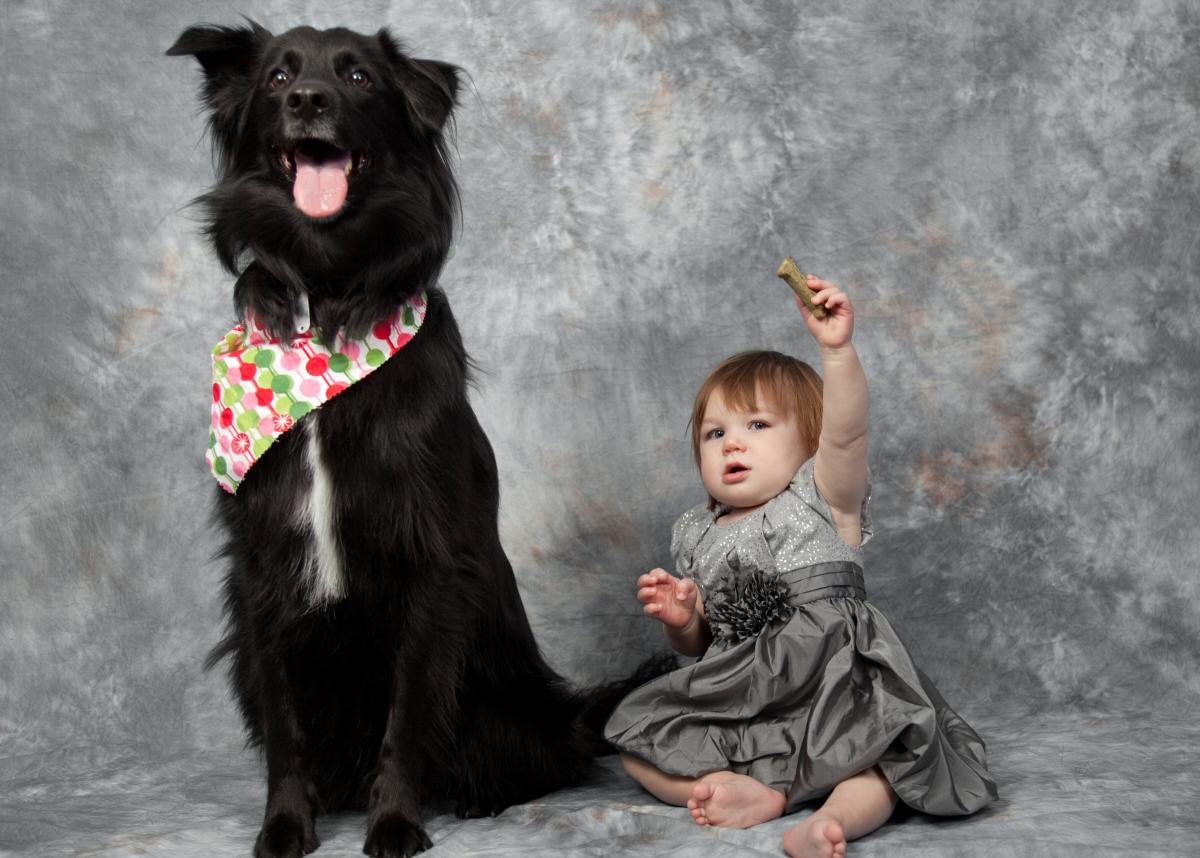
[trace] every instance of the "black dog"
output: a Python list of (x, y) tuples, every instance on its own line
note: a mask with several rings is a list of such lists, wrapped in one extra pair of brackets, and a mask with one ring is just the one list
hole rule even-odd
[[(598, 731), (618, 698), (657, 669), (651, 666), (626, 682), (575, 693), (547, 666), (536, 646), (497, 532), (498, 482), (493, 452), (467, 401), (468, 359), (445, 296), (435, 285), (451, 241), (457, 196), (443, 135), (460, 83), (455, 66), (408, 57), (388, 34), (298, 28), (276, 37), (252, 22), (246, 28), (193, 27), (183, 33), (167, 54), (195, 56), (205, 73), (204, 97), (219, 158), (219, 183), (203, 198), (216, 251), (237, 280), (234, 295), (240, 317), (252, 312), (278, 337), (293, 334), (306, 306), (322, 342), (362, 334), (420, 290), (428, 290), (427, 316), (416, 338), (374, 372), (295, 424), (255, 463), (234, 495), (219, 492), (219, 516), (228, 530), (231, 568), (225, 585), (230, 631), (211, 659), (232, 656), (232, 680), (252, 742), (263, 746), (268, 770), (268, 798), (256, 856), (296, 856), (317, 848), (313, 819), (319, 811), (366, 806), (368, 829), (364, 851), (373, 856), (408, 856), (431, 845), (419, 822), (423, 800), (451, 800), (461, 815), (486, 814), (581, 780), (604, 747)], [(333, 192), (317, 194), (331, 174)]]

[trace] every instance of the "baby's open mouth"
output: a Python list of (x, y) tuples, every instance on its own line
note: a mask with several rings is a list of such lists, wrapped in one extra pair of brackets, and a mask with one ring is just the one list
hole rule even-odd
[(727, 483), (741, 481), (750, 472), (750, 468), (739, 463), (734, 462), (727, 465), (723, 474), (723, 481)]
[(346, 202), (350, 179), (369, 166), (370, 156), (365, 150), (344, 149), (324, 141), (306, 139), (289, 148), (275, 147), (275, 153), (285, 173), (293, 184), (293, 196), (296, 206), (305, 214), (313, 218), (328, 218), (340, 212)]

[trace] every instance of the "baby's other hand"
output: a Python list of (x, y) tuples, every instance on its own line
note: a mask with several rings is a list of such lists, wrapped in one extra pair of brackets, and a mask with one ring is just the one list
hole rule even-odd
[(825, 281), (813, 275), (808, 275), (807, 284), (814, 291), (813, 303), (826, 309), (827, 313), (823, 319), (817, 319), (797, 295), (796, 302), (810, 332), (822, 347), (841, 348), (851, 341), (854, 323), (854, 309), (845, 292), (829, 281)]
[(665, 625), (672, 628), (683, 628), (691, 622), (696, 613), (698, 591), (695, 582), (689, 579), (676, 578), (660, 568), (656, 568), (638, 578), (637, 598), (644, 606), (643, 611), (645, 615), (659, 619)]

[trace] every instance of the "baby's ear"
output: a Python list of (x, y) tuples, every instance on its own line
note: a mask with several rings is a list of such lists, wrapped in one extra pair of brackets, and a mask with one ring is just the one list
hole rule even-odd
[(459, 67), (441, 61), (418, 59), (407, 56), (385, 27), (375, 36), (391, 65), (414, 113), (414, 120), (429, 130), (437, 132), (442, 129), (456, 104), (459, 85)]
[(254, 73), (263, 47), (272, 38), (272, 34), (254, 21), (247, 19), (248, 27), (230, 27), (211, 25), (194, 26), (186, 29), (166, 52), (168, 56), (194, 56), (200, 64), (205, 74), (203, 97), (205, 105), (210, 109), (213, 131), (222, 143), (230, 145), (239, 125), (239, 119), (254, 85)]

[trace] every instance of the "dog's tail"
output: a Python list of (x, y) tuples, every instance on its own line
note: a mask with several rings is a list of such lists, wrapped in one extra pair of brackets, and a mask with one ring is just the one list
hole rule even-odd
[(583, 723), (600, 741), (599, 755), (615, 753), (615, 749), (603, 740), (603, 730), (606, 722), (620, 701), (637, 687), (679, 667), (678, 658), (674, 653), (660, 652), (645, 660), (627, 677), (585, 689), (580, 695), (585, 699), (581, 715)]

